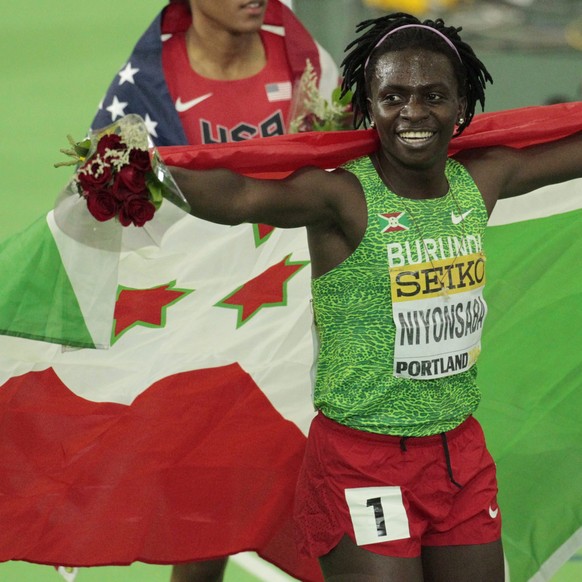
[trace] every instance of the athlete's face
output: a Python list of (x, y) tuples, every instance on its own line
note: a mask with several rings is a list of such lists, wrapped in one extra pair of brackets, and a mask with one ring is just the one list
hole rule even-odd
[(203, 19), (214, 27), (219, 28), (235, 34), (241, 34), (258, 31), (262, 25), (264, 18), (268, 0), (190, 0), (190, 4), (194, 19), (195, 18)]
[(429, 167), (436, 162), (446, 159), (449, 143), (455, 127), (465, 108), (465, 99), (459, 97), (458, 86), (450, 60), (443, 54), (420, 49), (408, 49), (403, 51), (389, 52), (380, 57), (373, 71), (367, 73), (373, 75), (370, 86), (369, 108), (371, 117), (375, 122), (385, 156), (398, 163), (417, 168)]

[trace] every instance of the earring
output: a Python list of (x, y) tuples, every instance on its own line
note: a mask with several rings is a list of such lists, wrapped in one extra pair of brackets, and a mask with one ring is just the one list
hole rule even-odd
[(460, 117), (458, 120), (458, 125), (460, 125), (464, 124), (465, 120), (464, 117)]
[(375, 128), (375, 121), (372, 120), (370, 124), (370, 128), (373, 128), (371, 129)]

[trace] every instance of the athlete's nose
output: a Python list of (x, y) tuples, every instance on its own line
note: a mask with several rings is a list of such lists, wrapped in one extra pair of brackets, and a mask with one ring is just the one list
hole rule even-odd
[(401, 115), (407, 119), (413, 121), (423, 119), (427, 117), (428, 113), (428, 108), (424, 102), (421, 99), (414, 96), (411, 96), (401, 109)]

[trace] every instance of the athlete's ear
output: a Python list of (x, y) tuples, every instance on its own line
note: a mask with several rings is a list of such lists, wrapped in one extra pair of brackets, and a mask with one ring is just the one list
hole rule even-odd
[(466, 118), (467, 101), (466, 97), (460, 97), (459, 100), (459, 104), (457, 116), (457, 123), (459, 126), (462, 122), (463, 123)]
[(370, 121), (370, 127), (373, 128), (375, 127), (375, 120), (372, 113), (372, 102), (370, 98), (368, 96), (367, 101), (367, 114), (368, 118)]

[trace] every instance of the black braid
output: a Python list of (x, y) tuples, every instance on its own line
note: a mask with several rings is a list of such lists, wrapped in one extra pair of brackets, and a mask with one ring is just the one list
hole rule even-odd
[[(404, 13), (394, 13), (379, 18), (360, 22), (356, 28), (356, 33), (369, 29), (345, 48), (347, 54), (342, 63), (343, 73), (342, 89), (344, 94), (354, 86), (352, 102), (354, 114), (354, 127), (367, 126), (370, 119), (368, 110), (369, 78), (371, 74), (366, 75), (374, 70), (378, 58), (387, 52), (402, 50), (409, 48), (422, 48), (441, 53), (448, 57), (454, 69), (461, 95), (466, 97), (467, 103), (464, 122), (458, 126), (455, 136), (459, 135), (470, 123), (474, 115), (477, 101), (484, 110), (486, 81), (493, 82), (492, 77), (469, 45), (462, 40), (459, 35), (461, 28), (447, 27), (442, 19), (421, 21), (412, 15)], [(461, 60), (439, 35), (421, 28), (411, 28), (402, 30), (387, 38), (380, 47), (375, 47), (380, 39), (390, 31), (407, 24), (421, 24), (436, 29), (451, 41), (459, 53)], [(369, 59), (367, 68), (365, 62)]]

